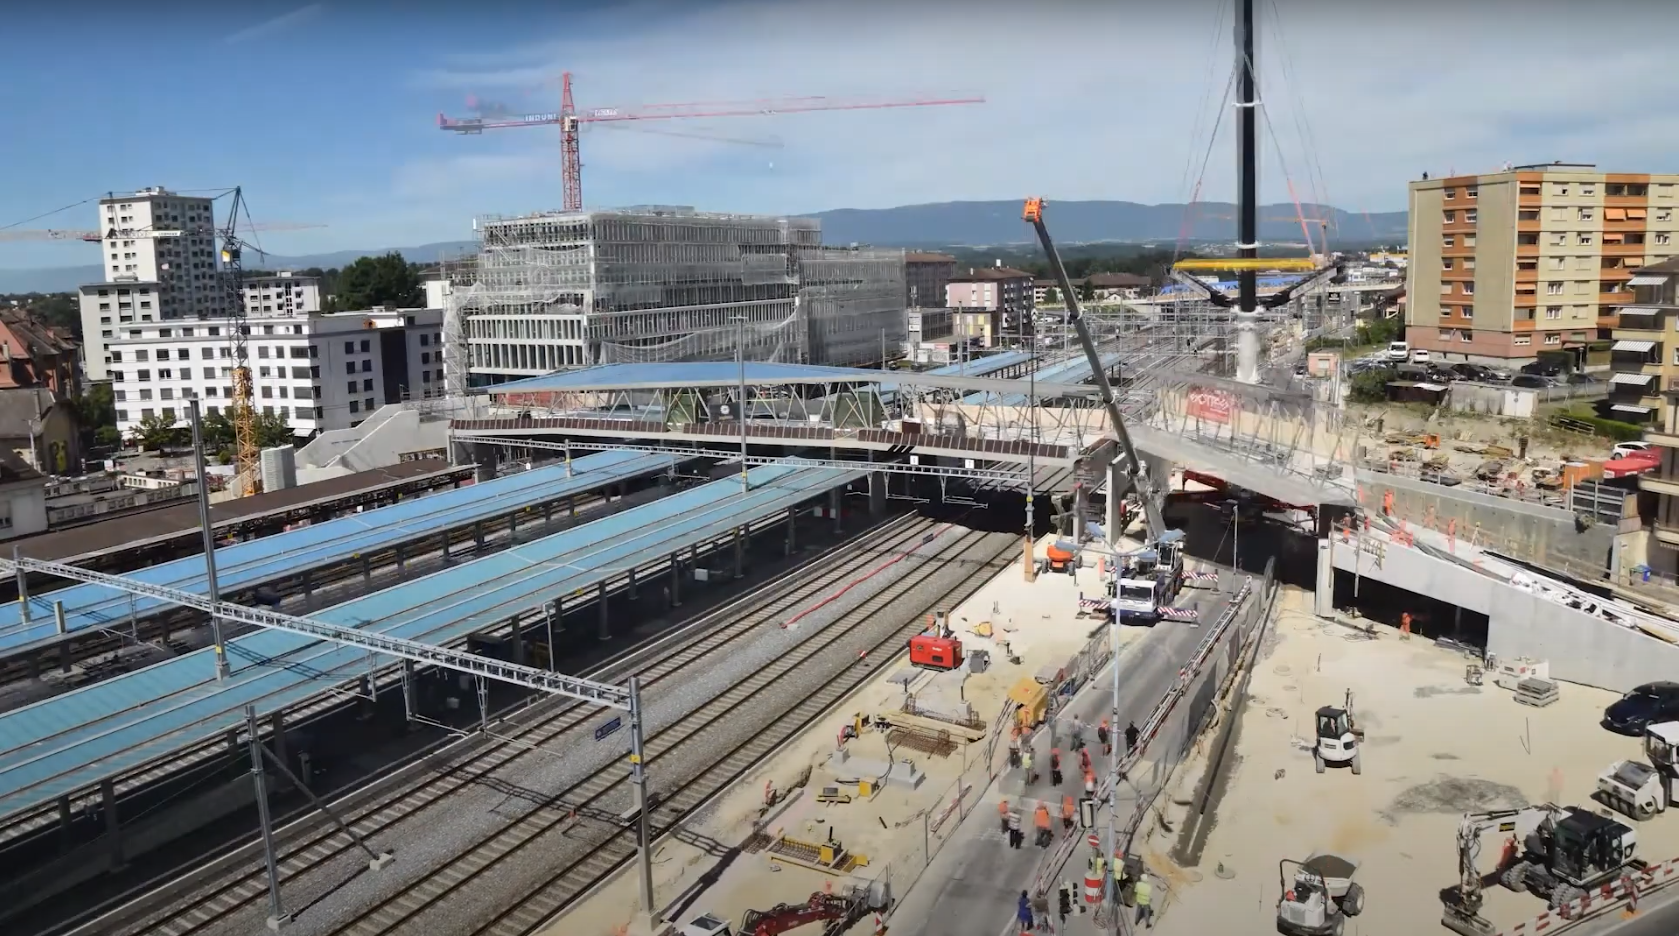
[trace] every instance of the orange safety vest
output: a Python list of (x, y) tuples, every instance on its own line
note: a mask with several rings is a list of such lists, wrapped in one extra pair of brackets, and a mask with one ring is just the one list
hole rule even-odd
[(1009, 812), (1009, 805), (1007, 800), (1003, 800), (999, 802), (998, 810), (1000, 817), (1006, 818)]
[(1062, 806), (1062, 818), (1069, 820), (1073, 819), (1075, 815), (1075, 806), (1074, 799), (1069, 795), (1063, 797)]
[(1051, 826), (1050, 815), (1046, 806), (1040, 804), (1036, 809), (1034, 815), (1035, 826), (1040, 829), (1049, 829)]

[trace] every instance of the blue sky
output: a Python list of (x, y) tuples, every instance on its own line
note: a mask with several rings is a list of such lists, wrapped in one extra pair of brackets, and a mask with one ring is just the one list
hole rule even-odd
[[(151, 5), (141, 32), (88, 6), (24, 5), (8, 14), (7, 72), (37, 79), (0, 84), (0, 111), (10, 132), (0, 140), (0, 225), (14, 224), (110, 191), (159, 184), (182, 191), (244, 184), (255, 220), (324, 223), (325, 228), (265, 236), (263, 247), (287, 255), (470, 239), (473, 215), (555, 208), (561, 203), (558, 129), (535, 127), (459, 137), (436, 129), (435, 114), (466, 115), (468, 94), (521, 112), (557, 110), (559, 72), (575, 71), (579, 108), (816, 94), (887, 100), (962, 92), (984, 94), (981, 106), (667, 122), (664, 129), (723, 141), (588, 128), (583, 139), (586, 204), (689, 204), (706, 209), (782, 213), (967, 199), (1108, 198), (1154, 203), (1186, 200), (1209, 152), (1201, 198), (1231, 198), (1229, 119), (1211, 148), (1207, 137), (1230, 66), (1229, 17), (1224, 0), (1164, 3), (731, 0), (724, 2), (357, 2), (208, 4), (192, 1)], [(1669, 118), (1679, 79), (1659, 47), (1628, 40), (1627, 26), (1649, 35), (1673, 35), (1679, 5), (1607, 0), (1564, 16), (1557, 2), (1451, 4), (1450, 27), (1413, 5), (1353, 0), (1327, 8), (1315, 0), (1260, 0), (1262, 83), (1272, 135), (1264, 143), (1266, 199), (1317, 198), (1351, 210), (1402, 210), (1406, 181), (1425, 171), (1486, 171), (1508, 161), (1577, 160), (1626, 171), (1679, 171), (1679, 123)], [(0, 243), (0, 268), (95, 263), (86, 244)], [(91, 43), (90, 24), (101, 42), (156, 48), (155, 62), (107, 71)], [(22, 228), (91, 226), (92, 204), (18, 224)], [(1581, 20), (1600, 41), (1577, 42)]]

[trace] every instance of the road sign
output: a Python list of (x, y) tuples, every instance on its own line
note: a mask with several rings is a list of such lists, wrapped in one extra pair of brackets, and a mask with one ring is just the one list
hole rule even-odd
[(600, 741), (611, 735), (622, 728), (622, 717), (618, 716), (597, 727), (594, 733), (594, 737), (596, 741)]
[(1079, 811), (1081, 828), (1087, 830), (1094, 828), (1096, 821), (1096, 802), (1093, 798), (1085, 797), (1080, 800)]

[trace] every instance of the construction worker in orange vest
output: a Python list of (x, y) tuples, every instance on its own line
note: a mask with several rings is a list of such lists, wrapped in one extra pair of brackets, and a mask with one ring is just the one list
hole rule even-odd
[(1086, 773), (1091, 772), (1091, 758), (1088, 748), (1080, 748), (1081, 770)]
[(1407, 611), (1402, 613), (1400, 630), (1401, 640), (1407, 640), (1411, 637), (1412, 615)]
[(1094, 771), (1086, 769), (1084, 776), (1086, 795), (1094, 797), (1096, 789), (1096, 777)]
[(1064, 833), (1070, 834), (1074, 826), (1075, 813), (1075, 803), (1072, 795), (1063, 795), (1061, 811)]
[(1037, 844), (1040, 848), (1047, 847), (1052, 840), (1051, 817), (1046, 805), (1040, 802), (1034, 812), (1034, 823), (1036, 830)]
[(1061, 763), (1061, 753), (1059, 748), (1053, 748), (1051, 754), (1051, 772), (1053, 785), (1060, 786), (1063, 781), (1063, 777)]
[(1001, 826), (1001, 830), (1006, 834), (1009, 829), (1009, 802), (1005, 799), (999, 801), (998, 809)]

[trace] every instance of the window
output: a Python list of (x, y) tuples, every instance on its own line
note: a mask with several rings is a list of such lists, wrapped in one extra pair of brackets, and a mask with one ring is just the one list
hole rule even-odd
[(1562, 306), (1547, 306), (1545, 309), (1545, 316), (1547, 320), (1557, 320), (1561, 318), (1562, 310)]
[(216, 368), (206, 367), (202, 369), (202, 375), (204, 379), (214, 379), (216, 376)]
[(370, 353), (370, 341), (366, 339), (360, 340), (360, 347), (359, 349), (361, 353)]
[(1464, 295), (1474, 295), (1474, 286), (1473, 282), (1464, 282), (1462, 285), (1462, 291)]
[(1558, 281), (1546, 282), (1546, 295), (1561, 295), (1564, 291), (1564, 284)]
[(138, 371), (137, 380), (141, 382), (149, 382), (151, 379), (151, 371), (148, 369), (142, 369)]
[(129, 421), (129, 413), (126, 409), (116, 410), (116, 415), (119, 422), (125, 422)]
[(360, 406), (359, 402), (355, 400), (351, 400), (348, 405), (348, 411), (353, 414), (360, 413)]
[(346, 361), (346, 373), (352, 375), (356, 373), (356, 363), (353, 361)]
[(1454, 260), (1451, 258), (1444, 258), (1442, 261), (1442, 270), (1452, 270), (1454, 267)]
[(1561, 257), (1552, 257), (1548, 259), (1548, 270), (1563, 270), (1565, 258)]
[(1443, 223), (1448, 224), (1456, 223), (1456, 212), (1448, 210), (1448, 211), (1443, 212)]
[(110, 353), (110, 363), (120, 363), (122, 360), (122, 352), (114, 350)]
[(1451, 294), (1453, 290), (1453, 286), (1451, 282), (1440, 282), (1440, 295), (1447, 295)]
[(1523, 184), (1519, 186), (1519, 196), (1537, 196), (1541, 195), (1541, 191), (1540, 186), (1536, 185)]
[(1463, 318), (1468, 319), (1472, 319), (1474, 314), (1474, 307), (1472, 305), (1462, 307), (1461, 313)]
[(423, 365), (428, 365), (431, 361), (431, 356), (429, 352), (422, 352), (420, 358), (420, 363)]
[(1550, 216), (1551, 220), (1561, 222), (1567, 220), (1567, 208), (1561, 206), (1551, 207), (1551, 212)]
[(353, 341), (346, 341), (344, 344), (344, 353), (348, 355), (355, 353), (355, 345)]
[(1583, 184), (1581, 187), (1581, 195), (1589, 197), (1591, 196), (1595, 196), (1595, 185), (1591, 184)]
[(1561, 336), (1556, 334), (1545, 335), (1545, 345), (1561, 344)]
[(1458, 338), (1460, 342), (1473, 342), (1473, 331), (1466, 329), (1458, 331)]
[[(362, 392), (373, 392), (373, 381), (370, 379), (365, 379), (362, 383)], [(353, 386), (350, 392), (355, 392)]]
[(1587, 233), (1579, 233), (1577, 236), (1577, 243), (1581, 246), (1591, 246), (1594, 242), (1594, 235)]
[(1567, 234), (1559, 232), (1550, 235), (1550, 246), (1566, 246), (1567, 240)]
[(1450, 236), (1447, 236), (1442, 238), (1442, 247), (1448, 249), (1455, 246), (1454, 238)]
[(1582, 221), (1593, 221), (1595, 218), (1595, 212), (1593, 208), (1589, 207), (1581, 207), (1577, 209), (1577, 220)]
[(429, 335), (425, 334), (421, 334), (419, 337), (419, 347), (428, 347)]
[(1474, 270), (1476, 266), (1476, 262), (1474, 258), (1465, 258), (1463, 261), (1463, 269), (1467, 271), (1470, 270)]
[(363, 405), (365, 410), (371, 413), (376, 409), (375, 400), (370, 398), (363, 401)]
[(142, 401), (149, 401), (153, 399), (153, 390), (149, 388), (142, 388), (138, 390), (139, 399)]
[(1518, 346), (1527, 346), (1531, 344), (1531, 336), (1516, 336), (1513, 340), (1513, 345)]
[(1454, 200), (1456, 197), (1457, 189), (1455, 188), (1449, 187), (1444, 189), (1444, 198), (1447, 200)]
[(271, 368), (267, 366), (259, 367), (259, 376), (263, 378), (267, 378), (271, 376)]
[(174, 400), (174, 389), (166, 387), (160, 389), (159, 397), (163, 400)]
[(1672, 208), (1657, 208), (1656, 213), (1655, 220), (1660, 221), (1670, 221), (1672, 217)]
[(1475, 247), (1476, 245), (1477, 239), (1475, 235), (1465, 235), (1463, 239), (1463, 246), (1467, 248)]
[(1664, 232), (1657, 232), (1654, 236), (1654, 243), (1657, 245), (1667, 245), (1671, 244), (1671, 234)]
[(1654, 196), (1660, 198), (1671, 198), (1673, 195), (1673, 185), (1669, 183), (1659, 183), (1654, 186)]
[(1474, 209), (1465, 210), (1465, 215), (1464, 219), (1467, 223), (1474, 224), (1478, 222), (1478, 211)]
[(431, 371), (421, 371), (422, 381), (424, 383), (431, 383), (432, 381)]
[(294, 417), (300, 419), (311, 419), (313, 414), (313, 409), (309, 407), (303, 407), (294, 407)]
[(261, 398), (265, 399), (269, 399), (273, 398), (273, 387), (265, 385), (259, 388)]
[(258, 354), (257, 355), (259, 359), (268, 359), (270, 356), (270, 350), (268, 346), (259, 346), (257, 349)]
[(1566, 196), (1570, 194), (1570, 186), (1566, 183), (1554, 183), (1554, 193), (1561, 196)]
[(352, 380), (347, 383), (347, 392), (352, 394), (358, 392), (358, 387), (357, 382)]
[(372, 363), (370, 359), (362, 359), (360, 370), (364, 373), (370, 372)]

